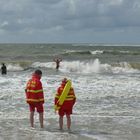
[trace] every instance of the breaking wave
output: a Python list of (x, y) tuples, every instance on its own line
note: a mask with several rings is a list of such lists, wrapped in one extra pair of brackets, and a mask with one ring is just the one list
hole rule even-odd
[(140, 52), (138, 51), (134, 51), (120, 50), (66, 50), (65, 52), (60, 55), (91, 55), (104, 54), (119, 55), (140, 55)]
[[(85, 61), (78, 61), (80, 60), (74, 61), (62, 61), (60, 64), (60, 66), (59, 71), (64, 72), (83, 73), (83, 74), (86, 73), (135, 73), (140, 72), (140, 63), (136, 63), (120, 62), (112, 64), (105, 63), (101, 63), (99, 59), (91, 59), (93, 60)], [(31, 69), (41, 68), (50, 69), (55, 69), (56, 65), (55, 62), (51, 61), (52, 62), (20, 62), (8, 63), (6, 64), (8, 72), (9, 71), (21, 71)]]
[[(96, 60), (91, 60), (87, 62), (81, 61), (65, 61), (61, 62), (60, 67), (59, 71), (60, 70), (61, 72), (65, 72), (82, 73), (84, 74), (89, 73), (136, 73), (140, 72), (140, 70), (136, 68), (133, 68), (132, 64), (130, 64), (126, 62), (122, 62), (114, 64), (103, 64), (98, 60), (100, 59), (94, 59)], [(36, 62), (34, 63), (33, 63), (31, 67), (36, 68), (40, 67), (41, 68), (45, 67), (46, 68), (50, 68), (55, 69), (55, 63), (53, 62), (46, 62), (48, 63), (42, 62), (44, 63), (40, 62)], [(138, 67), (140, 67), (140, 64), (137, 64)]]

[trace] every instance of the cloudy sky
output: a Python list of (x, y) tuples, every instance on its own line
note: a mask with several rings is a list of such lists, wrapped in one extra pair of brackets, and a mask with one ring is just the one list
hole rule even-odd
[(0, 43), (62, 43), (127, 43), (140, 44), (140, 0), (0, 0)]

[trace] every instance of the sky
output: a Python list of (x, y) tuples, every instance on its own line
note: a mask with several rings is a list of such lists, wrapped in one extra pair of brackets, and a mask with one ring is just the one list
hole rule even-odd
[(140, 0), (0, 0), (0, 43), (111, 43), (136, 44), (140, 44)]

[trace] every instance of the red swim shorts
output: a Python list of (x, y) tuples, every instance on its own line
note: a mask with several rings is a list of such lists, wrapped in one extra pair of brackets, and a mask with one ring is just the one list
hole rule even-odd
[(59, 113), (60, 116), (69, 115), (73, 114), (72, 113), (72, 108), (70, 109), (62, 109), (64, 108), (60, 109), (58, 113)]
[(34, 104), (29, 104), (29, 106), (30, 112), (34, 112), (35, 110), (36, 107), (37, 112), (40, 113), (44, 112), (43, 104), (41, 103), (36, 103)]

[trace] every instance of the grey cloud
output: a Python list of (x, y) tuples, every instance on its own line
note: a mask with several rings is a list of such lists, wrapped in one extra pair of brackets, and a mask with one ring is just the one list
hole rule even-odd
[[(14, 4), (9, 4), (9, 8), (8, 6), (6, 6), (7, 10), (8, 8), (11, 10), (4, 11), (5, 16), (5, 20), (12, 20), (10, 19), (17, 21), (17, 18), (20, 18), (26, 21), (21, 24), (25, 23), (28, 27), (31, 23), (32, 27), (36, 28), (41, 26), (41, 28), (49, 28), (52, 26), (56, 26), (60, 24), (63, 26), (67, 26), (64, 24), (73, 24), (69, 27), (75, 27), (75, 25), (78, 25), (83, 27), (84, 24), (87, 24), (94, 28), (95, 27), (101, 27), (118, 26), (133, 26), (133, 24), (137, 22), (139, 25), (139, 19), (136, 17), (139, 16), (140, 10), (140, 8), (133, 8), (133, 5), (137, 5), (135, 3), (139, 4), (139, 2), (137, 1), (123, 0), (122, 3), (118, 4), (111, 4), (106, 2), (106, 0), (102, 1), (96, 0), (87, 0), (89, 1), (81, 0), (68, 0), (70, 1), (64, 0), (59, 0), (61, 1), (55, 0), (47, 1), (43, 0), (39, 1), (35, 0), (36, 1), (29, 1), (28, 5), (26, 2), (24, 5), (22, 1), (23, 7), (19, 3), (19, 1), (14, 1), (16, 2), (15, 7), (11, 8)], [(130, 18), (131, 15), (132, 21)]]
[(61, 34), (72, 32), (76, 34), (86, 31), (86, 35), (90, 29), (91, 35), (94, 31), (98, 32), (110, 31), (116, 31), (116, 29), (121, 30), (125, 30), (131, 28), (131, 30), (136, 27), (139, 29), (140, 27), (140, 0), (19, 0), (5, 0), (0, 2), (0, 30), (2, 30), (10, 33), (14, 32), (18, 32), (26, 34), (33, 32), (39, 32), (45, 34), (49, 34), (51, 31), (51, 34)]

